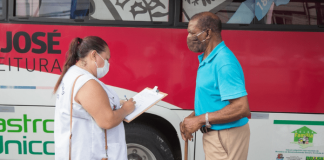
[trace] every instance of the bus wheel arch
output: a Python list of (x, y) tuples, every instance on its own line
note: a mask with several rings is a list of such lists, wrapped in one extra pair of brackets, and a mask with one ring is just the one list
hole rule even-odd
[[(170, 149), (172, 153), (174, 160), (182, 160), (181, 153), (180, 141), (179, 139), (176, 131), (173, 125), (168, 121), (162, 117), (153, 114), (147, 113), (145, 113), (138, 117), (130, 123), (124, 123), (125, 125), (126, 133), (126, 139), (128, 138), (127, 137), (134, 136), (134, 133), (132, 136), (129, 132), (139, 132), (143, 134), (147, 134), (146, 133), (139, 130), (139, 129), (137, 130), (133, 127), (141, 128), (142, 130), (146, 130), (148, 132), (154, 132), (154, 134), (159, 135), (156, 137), (161, 137), (165, 142)], [(146, 135), (149, 136), (151, 135)]]

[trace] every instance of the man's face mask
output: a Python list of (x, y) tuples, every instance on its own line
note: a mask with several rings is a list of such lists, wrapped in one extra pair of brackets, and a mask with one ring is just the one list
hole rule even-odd
[(193, 51), (194, 52), (204, 52), (206, 49), (207, 48), (206, 43), (204, 43), (206, 39), (202, 40), (204, 41), (199, 41), (198, 37), (200, 37), (198, 36), (205, 32), (205, 30), (195, 35), (190, 36), (188, 35), (187, 39), (187, 43), (189, 50)]

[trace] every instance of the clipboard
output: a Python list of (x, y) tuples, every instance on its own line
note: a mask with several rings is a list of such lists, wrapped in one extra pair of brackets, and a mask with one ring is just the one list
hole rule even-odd
[[(136, 107), (135, 110), (130, 114), (125, 117), (124, 121), (128, 123), (129, 123), (136, 118), (149, 109), (164, 98), (164, 96), (165, 98), (168, 94), (161, 92), (158, 90), (157, 91), (157, 87), (154, 87), (154, 89), (148, 88), (148, 87), (144, 89), (143, 90), (133, 97), (133, 98), (139, 95), (140, 94), (144, 94), (144, 92), (152, 91), (152, 93), (156, 93), (159, 98), (155, 100), (151, 103), (150, 104), (149, 106), (144, 106)], [(135, 98), (134, 101), (136, 101)], [(136, 106), (136, 104), (134, 105)]]

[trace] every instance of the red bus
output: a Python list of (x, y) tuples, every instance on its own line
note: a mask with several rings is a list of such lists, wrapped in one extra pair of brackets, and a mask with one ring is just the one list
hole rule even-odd
[[(252, 114), (250, 118), (251, 136), (248, 160), (267, 159), (311, 159), (317, 157), (324, 157), (324, 96), (324, 2), (319, 0), (1, 0), (0, 21), (0, 103), (0, 159), (54, 159), (55, 154), (53, 137), (54, 113), (56, 96), (53, 92), (53, 88), (61, 72), (69, 44), (73, 38), (94, 35), (103, 38), (108, 44), (111, 51), (110, 69), (109, 74), (101, 79), (106, 84), (114, 88), (122, 99), (125, 95), (130, 98), (145, 88), (158, 86), (159, 90), (168, 93), (167, 97), (129, 124), (125, 123), (129, 159), (161, 160), (181, 160), (184, 156), (184, 145), (178, 128), (180, 121), (194, 110), (194, 102), (195, 82), (198, 65), (198, 54), (189, 51), (186, 42), (188, 21), (194, 14), (204, 11), (210, 11), (219, 16), (223, 24), (222, 37), (226, 44), (233, 52), (240, 62), (243, 68), (250, 107)], [(202, 144), (202, 133), (198, 131), (189, 145), (189, 160), (205, 159)]]

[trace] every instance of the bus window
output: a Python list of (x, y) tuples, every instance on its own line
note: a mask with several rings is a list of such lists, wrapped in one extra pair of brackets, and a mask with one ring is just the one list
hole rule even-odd
[(88, 16), (89, 12), (90, 0), (16, 0), (15, 3), (15, 15), (18, 17), (37, 17), (50, 18), (71, 19), (82, 19)]
[(323, 24), (324, 6), (324, 2), (314, 1), (315, 0), (310, 1), (304, 0), (304, 2), (293, 0), (292, 0), (288, 3), (289, 4), (276, 6), (277, 5), (272, 4), (272, 10), (270, 9), (268, 13), (267, 18), (264, 18), (264, 23), (267, 24), (273, 24), (292, 25), (318, 25)]
[(222, 22), (225, 23), (229, 20), (237, 10), (244, 0), (238, 0), (240, 1), (234, 0), (187, 0), (183, 0), (182, 7), (183, 8), (182, 13), (182, 22), (188, 22), (192, 16), (198, 13), (208, 11), (212, 12), (218, 15)]
[(91, 0), (90, 15), (90, 20), (107, 20), (130, 21), (141, 21), (162, 22), (169, 22), (169, 0), (112, 0)]
[(0, 16), (4, 15), (3, 14), (3, 4), (2, 6), (3, 0), (0, 0)]
[(194, 14), (205, 11), (209, 11), (215, 13), (221, 19), (222, 23), (235, 24), (266, 24), (289, 25), (323, 25), (324, 19), (324, 2), (320, 2), (317, 0), (249, 0), (183, 0), (182, 7), (183, 7), (182, 14), (182, 22), (188, 22), (189, 20)]

